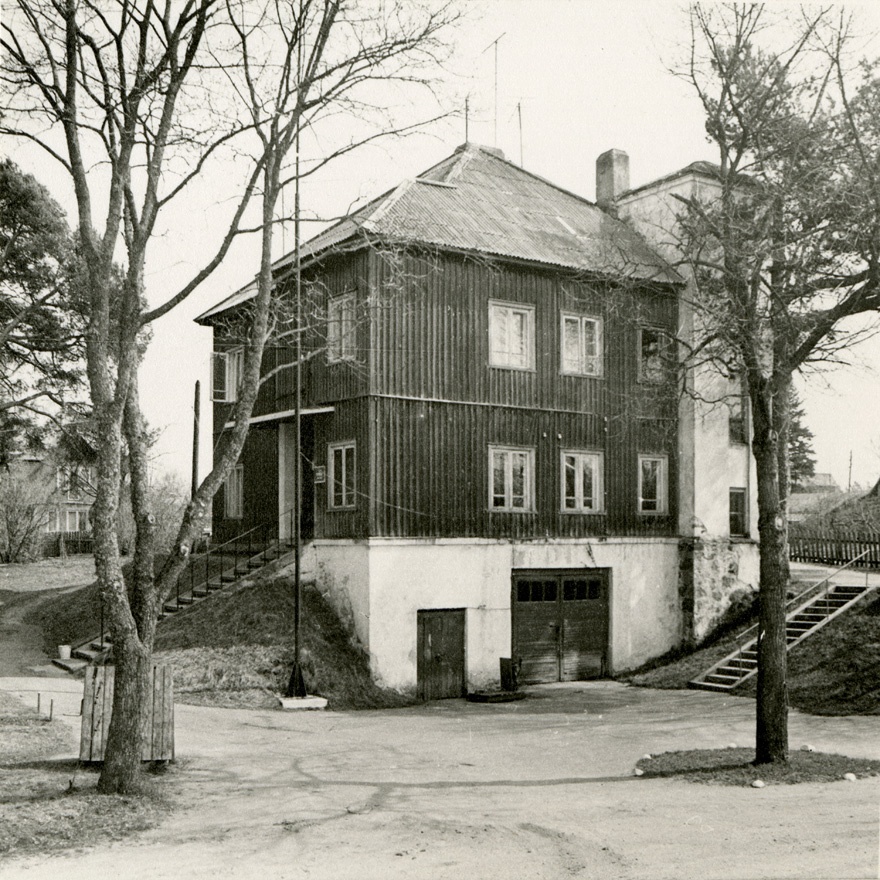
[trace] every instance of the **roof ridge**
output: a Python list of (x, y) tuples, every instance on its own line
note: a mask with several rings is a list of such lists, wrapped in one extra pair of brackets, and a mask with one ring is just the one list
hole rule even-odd
[(387, 195), (382, 203), (367, 217), (359, 224), (362, 228), (372, 231), (378, 221), (382, 219), (402, 196), (414, 183), (414, 179), (410, 178), (404, 180)]

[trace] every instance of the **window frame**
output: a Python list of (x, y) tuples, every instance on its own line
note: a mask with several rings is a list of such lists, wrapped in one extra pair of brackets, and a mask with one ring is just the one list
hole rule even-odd
[[(327, 361), (330, 364), (357, 360), (356, 313), (357, 300), (355, 291), (349, 291), (343, 294), (328, 296), (327, 313)], [(330, 329), (338, 326), (336, 332)]]
[[(604, 455), (602, 451), (575, 449), (562, 449), (560, 453), (560, 511), (565, 514), (584, 515), (604, 514), (605, 510), (604, 485)], [(583, 463), (590, 459), (593, 463), (593, 496), (596, 506), (587, 508), (583, 504), (584, 500), (580, 491), (582, 487)], [(566, 457), (575, 457), (575, 507), (566, 507), (568, 496), (566, 490)]]
[[(535, 371), (535, 341), (536, 305), (528, 303), (519, 303), (490, 299), (488, 305), (488, 362), (490, 367), (496, 369), (507, 369), (523, 371)], [(510, 314), (519, 313), (525, 316), (526, 349), (525, 354), (525, 363), (521, 364), (506, 362), (499, 362), (496, 358), (496, 350), (493, 345), (495, 322), (495, 315), (497, 310), (504, 310)]]
[[(244, 346), (235, 346), (230, 348), (212, 352), (212, 402), (221, 403), (235, 403), (238, 399), (238, 392), (244, 368)], [(217, 381), (218, 375), (218, 368), (217, 364), (222, 362), (223, 386), (221, 390)]]
[[(670, 373), (666, 359), (667, 353), (673, 348), (674, 340), (671, 334), (664, 328), (652, 325), (645, 325), (638, 328), (637, 346), (637, 353), (638, 363), (637, 376), (640, 383), (655, 385), (663, 385), (669, 378)], [(644, 336), (645, 332), (657, 334), (659, 347), (658, 356), (658, 367), (655, 371), (646, 368), (647, 360), (644, 355)]]
[[(328, 444), (327, 453), (327, 510), (354, 510), (357, 505), (357, 453), (355, 440), (346, 440), (333, 442)], [(336, 473), (336, 458), (335, 453), (338, 451), (342, 453), (342, 463), (343, 473), (341, 485), (342, 489), (342, 503), (337, 504), (335, 497)], [(345, 451), (350, 449), (352, 454), (351, 467), (353, 473), (349, 500), (348, 476)]]
[(230, 471), (224, 481), (224, 519), (235, 520), (243, 519), (244, 509), (244, 493), (243, 464), (237, 463)]
[[(561, 311), (560, 316), (560, 374), (565, 375), (601, 378), (604, 374), (604, 328), (602, 318), (592, 315), (565, 311)], [(565, 357), (565, 322), (574, 320), (578, 322), (578, 364), (576, 369), (567, 368)], [(583, 329), (586, 322), (592, 323), (595, 328), (596, 347), (595, 364), (595, 370), (588, 370), (584, 368), (586, 360), (584, 352), (584, 340)]]
[[(638, 458), (638, 514), (648, 516), (664, 516), (669, 514), (669, 476), (668, 455), (648, 453), (639, 453)], [(646, 499), (644, 495), (644, 477), (643, 464), (648, 461), (657, 461), (660, 465), (658, 484), (658, 496), (656, 500), (658, 506), (656, 510), (645, 510), (644, 505), (645, 501), (655, 499)]]
[(741, 375), (731, 376), (727, 403), (728, 413), (728, 440), (730, 444), (743, 445), (749, 445), (749, 427), (747, 399)]
[[(89, 510), (81, 508), (68, 508), (65, 512), (65, 526), (69, 526), (72, 515), (78, 527), (73, 529), (69, 528), (64, 529), (66, 533), (84, 533), (90, 531), (88, 518)], [(86, 528), (80, 528), (84, 524)]]
[[(746, 538), (750, 537), (749, 526), (748, 495), (746, 487), (729, 487), (729, 535), (733, 538)], [(735, 513), (733, 503), (733, 499), (735, 495), (741, 498), (742, 508)], [(736, 531), (734, 527), (734, 516), (741, 516), (742, 524), (742, 531)]]
[[(490, 444), (488, 459), (488, 508), (491, 513), (531, 513), (535, 511), (535, 448), (531, 447), (497, 444)], [(513, 506), (513, 484), (512, 455), (525, 454), (523, 506)], [(496, 496), (494, 482), (496, 454), (505, 456), (504, 473), (504, 506), (495, 506)]]

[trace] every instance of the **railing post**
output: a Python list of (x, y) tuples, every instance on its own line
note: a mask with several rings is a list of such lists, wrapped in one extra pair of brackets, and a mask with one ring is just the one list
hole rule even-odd
[(100, 598), (100, 644), (103, 645), (104, 643), (105, 628), (104, 613), (104, 599), (103, 594)]

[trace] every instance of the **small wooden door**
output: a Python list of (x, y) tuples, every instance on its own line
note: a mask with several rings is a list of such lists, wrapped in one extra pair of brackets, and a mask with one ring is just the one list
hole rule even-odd
[(512, 598), (513, 628), (513, 658), (519, 665), (519, 680), (524, 683), (535, 683), (580, 680), (599, 677), (605, 673), (608, 633), (608, 570), (595, 569), (583, 571), (545, 572), (521, 572), (514, 575)]
[(437, 610), (420, 610), (417, 614), (417, 677), (418, 697), (423, 700), (430, 700), (463, 697), (466, 692), (465, 667), (465, 609), (441, 609)]

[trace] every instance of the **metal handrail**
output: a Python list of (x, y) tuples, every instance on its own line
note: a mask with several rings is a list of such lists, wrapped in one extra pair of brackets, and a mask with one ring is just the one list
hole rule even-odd
[[(824, 593), (824, 599), (826, 603), (826, 610), (827, 612), (828, 583), (831, 579), (854, 564), (860, 559), (871, 551), (868, 549), (852, 559), (844, 565), (839, 567), (825, 577), (813, 584), (807, 587), (798, 594), (785, 602), (786, 615), (791, 607), (795, 605), (807, 595), (823, 584), (827, 584)], [(753, 631), (758, 629), (760, 621), (739, 633), (736, 637), (737, 641), (740, 645), (740, 652), (742, 649), (742, 643), (748, 639), (744, 638)]]

